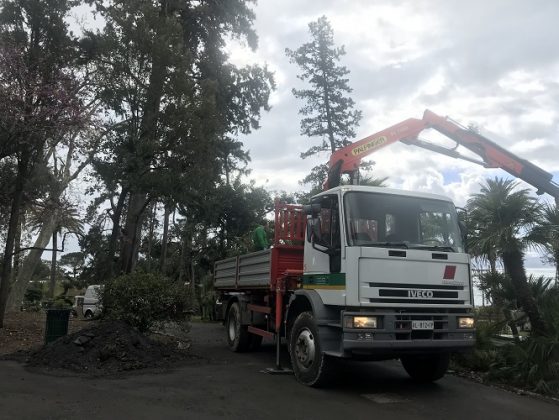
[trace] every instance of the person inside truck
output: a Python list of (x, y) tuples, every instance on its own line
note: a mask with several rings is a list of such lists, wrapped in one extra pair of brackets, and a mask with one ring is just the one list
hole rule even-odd
[(386, 214), (386, 219), (385, 242), (398, 243), (402, 242), (411, 243), (418, 243), (418, 232), (417, 219), (413, 213), (398, 213), (394, 212)]
[(385, 241), (393, 243), (396, 242), (413, 241), (413, 218), (407, 217), (401, 214), (396, 214), (386, 213), (386, 222)]
[(259, 225), (254, 229), (252, 237), (253, 243), (253, 251), (258, 251), (268, 249), (269, 245), (267, 237), (266, 227), (268, 222), (266, 220), (265, 225)]
[(360, 244), (373, 242), (377, 242), (377, 224), (376, 220), (362, 219), (355, 219), (350, 225), (352, 229), (352, 238), (356, 244)]

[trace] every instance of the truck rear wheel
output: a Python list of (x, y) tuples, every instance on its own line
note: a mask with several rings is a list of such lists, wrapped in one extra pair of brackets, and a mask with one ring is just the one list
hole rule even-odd
[(405, 356), (401, 358), (402, 365), (411, 378), (419, 382), (430, 382), (438, 380), (444, 376), (449, 366), (450, 356), (448, 353), (440, 353), (442, 354), (419, 355), (415, 355)]
[(238, 302), (233, 302), (229, 309), (226, 323), (227, 339), (228, 345), (231, 350), (235, 352), (243, 352), (247, 350), (251, 343), (251, 337), (248, 331), (248, 327), (241, 324), (241, 311)]
[(292, 367), (296, 378), (298, 381), (308, 386), (318, 387), (323, 386), (328, 382), (330, 370), (330, 361), (326, 355), (322, 352), (318, 330), (313, 314), (310, 312), (303, 312), (297, 316), (292, 328), (289, 343), (289, 349)]

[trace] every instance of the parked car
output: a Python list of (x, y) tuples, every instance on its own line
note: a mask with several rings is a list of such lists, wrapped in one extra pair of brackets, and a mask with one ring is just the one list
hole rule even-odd
[(102, 307), (101, 309), (99, 298), (100, 293), (102, 285), (91, 285), (87, 287), (87, 288), (83, 298), (83, 302), (82, 311), (84, 318), (90, 319), (100, 314)]

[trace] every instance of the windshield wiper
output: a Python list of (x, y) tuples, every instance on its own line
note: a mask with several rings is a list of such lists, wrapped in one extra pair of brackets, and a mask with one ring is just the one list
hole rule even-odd
[(361, 246), (368, 247), (393, 247), (408, 248), (408, 244), (405, 242), (376, 242), (374, 243), (369, 243), (361, 245)]
[(430, 245), (421, 245), (417, 246), (413, 246), (412, 249), (421, 249), (437, 251), (448, 252), (456, 252), (456, 251), (453, 247), (449, 246), (444, 246), (434, 245), (428, 246)]

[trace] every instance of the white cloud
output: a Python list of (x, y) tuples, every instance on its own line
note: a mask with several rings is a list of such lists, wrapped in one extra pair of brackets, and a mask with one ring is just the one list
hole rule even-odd
[[(420, 118), (427, 107), (442, 115), (448, 115), (465, 125), (472, 123), (498, 134), (497, 144), (549, 171), (559, 171), (559, 69), (559, 56), (554, 45), (559, 36), (559, 27), (555, 21), (559, 13), (559, 3), (550, 0), (534, 3), (515, 0), (452, 2), (441, 0), (358, 1), (352, 0), (309, 2), (287, 0), (280, 3), (261, 1), (256, 9), (256, 29), (260, 38), (260, 47), (255, 53), (246, 53), (241, 49), (231, 48), (231, 57), (238, 63), (266, 62), (276, 74), (278, 89), (272, 100), (274, 107), (262, 120), (262, 129), (244, 139), (247, 148), (251, 150), (252, 177), (274, 189), (300, 190), (299, 182), (317, 162), (326, 161), (328, 156), (310, 160), (299, 159), (300, 152), (321, 141), (300, 136), (298, 108), (303, 104), (292, 96), (291, 88), (303, 86), (296, 76), (299, 70), (284, 54), (285, 47), (293, 49), (310, 40), (306, 24), (324, 14), (332, 23), (336, 44), (345, 45), (347, 53), (341, 61), (352, 72), (349, 76), (354, 98), (363, 114), (357, 140), (410, 117)], [(369, 157), (376, 162), (373, 173), (379, 177), (388, 176), (390, 186), (447, 194), (461, 206), (486, 177), (508, 175), (499, 169), (488, 170), (476, 165), (396, 143)], [(422, 137), (439, 142), (441, 138), (426, 132)], [(445, 174), (455, 174), (452, 179), (445, 179)]]

